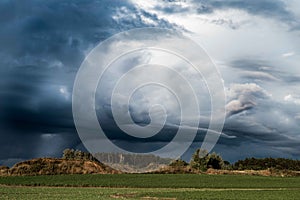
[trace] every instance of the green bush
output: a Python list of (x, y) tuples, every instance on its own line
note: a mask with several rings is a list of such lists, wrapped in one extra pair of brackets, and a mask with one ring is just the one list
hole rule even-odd
[(198, 149), (197, 149), (195, 153), (194, 153), (190, 162), (191, 167), (195, 169), (198, 169), (202, 171), (206, 171), (208, 168), (219, 169), (223, 169), (225, 165), (223, 160), (221, 156), (215, 153), (209, 154), (206, 150)]

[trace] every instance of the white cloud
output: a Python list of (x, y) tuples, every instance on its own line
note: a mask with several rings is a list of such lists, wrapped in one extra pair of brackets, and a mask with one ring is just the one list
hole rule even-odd
[(287, 58), (288, 57), (294, 56), (295, 54), (296, 53), (292, 51), (292, 52), (283, 53), (282, 56), (283, 57)]
[(59, 89), (60, 94), (63, 96), (64, 96), (64, 97), (67, 101), (70, 97), (70, 93), (67, 88), (66, 86), (60, 86)]
[(247, 95), (245, 96), (252, 95), (264, 97), (266, 97), (270, 96), (270, 94), (258, 85), (254, 83), (248, 83), (244, 84), (231, 84), (229, 88), (227, 90), (227, 97), (231, 99), (239, 97), (242, 95)]
[(289, 94), (285, 96), (284, 97), (284, 101), (296, 104), (300, 104), (300, 98), (297, 96), (291, 95), (293, 94)]

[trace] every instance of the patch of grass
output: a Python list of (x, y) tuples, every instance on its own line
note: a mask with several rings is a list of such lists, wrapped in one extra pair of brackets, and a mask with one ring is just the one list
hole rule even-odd
[(217, 199), (223, 200), (230, 199), (280, 199), (297, 199), (300, 195), (300, 190), (237, 190), (208, 190), (180, 188), (175, 189), (169, 188), (93, 188), (76, 188), (70, 187), (66, 188), (36, 187), (14, 187), (0, 187), (0, 199), (87, 199), (138, 199), (161, 199), (170, 200), (174, 199), (191, 200), (197, 199), (201, 200), (212, 199), (216, 200)]
[(161, 199), (169, 200), (176, 199), (194, 199), (215, 199), (246, 199), (298, 199), (300, 195), (300, 177), (286, 177), (284, 178), (278, 177), (246, 176), (240, 175), (208, 175), (186, 174), (116, 174), (108, 175), (66, 175), (44, 176), (30, 176), (0, 177), (0, 199), (96, 199), (150, 199), (148, 200)]
[(41, 186), (78, 186), (82, 187), (86, 186), (107, 187), (121, 187), (144, 188), (300, 188), (300, 177), (272, 177), (237, 175), (215, 175), (181, 174), (105, 174), (99, 175), (64, 175), (42, 176), (18, 176), (0, 177), (0, 184), (9, 185)]

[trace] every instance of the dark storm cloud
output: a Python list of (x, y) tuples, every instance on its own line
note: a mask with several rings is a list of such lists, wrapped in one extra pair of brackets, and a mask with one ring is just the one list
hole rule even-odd
[(30, 55), (45, 57), (48, 59), (58, 60), (68, 67), (78, 67), (75, 65), (82, 60), (83, 56), (82, 50), (86, 50), (89, 45), (95, 44), (120, 30), (113, 29), (119, 24), (111, 18), (111, 14), (120, 6), (128, 6), (125, 1), (120, 2), (116, 1), (95, 1), (49, 1), (45, 2), (37, 1), (7, 1), (2, 3), (1, 8), (5, 11), (0, 14), (6, 16), (6, 20), (3, 19), (1, 35), (1, 48), (7, 55), (15, 55), (14, 59)]
[[(169, 23), (163, 20), (159, 21), (155, 15), (139, 10), (125, 1), (107, 1), (61, 1), (53, 0), (45, 2), (32, 0), (27, 2), (13, 1), (4, 1), (0, 2), (2, 27), (0, 32), (1, 52), (5, 56), (11, 57), (15, 63), (24, 61), (27, 57), (28, 63), (33, 59), (37, 60), (41, 62), (46, 60), (57, 61), (61, 62), (64, 66), (77, 68), (84, 57), (84, 52), (103, 40), (115, 33), (133, 28), (149, 26), (141, 18), (142, 15), (153, 20), (161, 27), (172, 27)], [(118, 17), (115, 20), (113, 16)]]
[[(219, 143), (225, 150), (223, 152), (225, 156), (233, 155), (231, 158), (235, 157), (235, 159), (249, 156), (249, 146), (256, 147), (256, 149), (251, 150), (252, 156), (256, 156), (261, 157), (265, 156), (298, 158), (300, 150), (299, 145), (300, 139), (298, 135), (299, 126), (296, 118), (295, 117), (299, 111), (297, 105), (291, 104), (287, 104), (284, 102), (279, 102), (269, 97), (264, 99), (256, 99), (256, 105), (250, 110), (244, 110), (244, 111), (233, 115), (229, 118), (227, 118), (224, 127), (223, 132), (228, 135), (235, 136), (234, 140), (226, 140), (226, 138), (220, 138)], [(233, 149), (230, 153), (227, 149)], [(238, 149), (238, 155), (234, 152)], [(220, 150), (221, 147), (215, 147)]]
[[(233, 139), (220, 138), (217, 146), (216, 144), (215, 150), (221, 153), (230, 160), (242, 159), (246, 157), (254, 156), (261, 157), (281, 157), (296, 158), (296, 159), (300, 156), (299, 151), (300, 153), (299, 142), (300, 142), (299, 138), (289, 136), (285, 133), (279, 131), (275, 129), (271, 129), (267, 127), (262, 127), (248, 126), (249, 122), (239, 123), (227, 122), (224, 127), (223, 131), (229, 135), (233, 135), (237, 138)], [(254, 148), (248, 148), (251, 146), (257, 146)]]
[[(69, 147), (84, 148), (77, 135), (73, 122), (71, 102), (73, 82), (77, 71), (81, 63), (89, 51), (100, 42), (116, 33), (133, 28), (154, 26), (170, 28), (177, 26), (156, 15), (136, 7), (127, 1), (111, 0), (65, 1), (58, 0), (42, 1), (37, 0), (17, 1), (0, 1), (0, 111), (0, 144), (1, 148), (0, 163), (10, 165), (17, 161), (34, 157), (53, 156), (60, 156), (63, 149)], [(223, 132), (215, 149), (220, 152), (224, 152), (226, 159), (234, 160), (248, 156), (272, 156), (299, 157), (299, 142), (295, 135), (299, 132), (298, 121), (294, 118), (299, 115), (296, 105), (279, 104), (275, 100), (268, 97), (261, 87), (250, 85), (244, 86), (229, 99), (227, 106), (229, 110)], [(296, 21), (293, 15), (288, 9), (283, 1), (260, 0), (248, 1), (237, 0), (221, 1), (200, 1), (186, 1), (193, 2), (193, 7), (186, 7), (165, 1), (165, 6), (159, 5), (155, 9), (168, 13), (188, 13), (193, 9), (197, 9), (198, 14), (213, 14), (215, 10), (237, 9), (246, 11), (251, 14), (280, 20), (287, 23), (292, 23)], [(230, 67), (240, 71), (238, 82), (245, 83), (251, 82), (257, 84), (256, 80), (289, 83), (298, 83), (300, 79), (296, 74), (292, 75), (281, 71), (265, 60), (249, 59), (241, 58), (230, 63)], [(169, 127), (163, 131), (166, 136), (161, 135), (150, 142), (159, 146), (164, 145), (170, 140), (175, 129)], [(128, 138), (120, 136), (119, 131), (107, 126), (114, 140), (125, 145), (129, 143)], [(200, 129), (189, 154), (200, 147), (206, 132)], [(149, 123), (148, 112), (134, 112), (134, 120), (139, 123)], [(221, 25), (225, 24), (234, 29), (238, 28), (231, 20), (218, 19), (210, 22)], [(279, 118), (284, 116), (294, 124), (283, 125), (279, 122)], [(270, 112), (278, 108), (279, 114), (275, 116)], [(110, 105), (104, 105), (104, 111), (110, 109)], [(144, 144), (139, 143), (141, 150)], [(204, 129), (208, 124), (203, 124)], [(110, 123), (110, 119), (104, 123)]]
[[(1, 24), (0, 35), (0, 100), (0, 106), (1, 150), (0, 159), (2, 163), (7, 159), (23, 159), (40, 156), (59, 156), (63, 148), (75, 146), (80, 146), (80, 141), (76, 133), (73, 122), (71, 106), (72, 85), (77, 71), (86, 54), (96, 45), (113, 34), (133, 28), (155, 26), (172, 28), (172, 24), (160, 19), (155, 15), (143, 11), (126, 1), (111, 0), (67, 1), (56, 0), (44, 1), (33, 0), (27, 1), (12, 1), (0, 1), (0, 20)], [(141, 17), (151, 20), (156, 24), (147, 24)]]
[[(295, 159), (298, 159), (300, 155), (300, 149), (299, 145), (300, 139), (296, 137), (291, 137), (282, 132), (275, 129), (271, 129), (267, 127), (255, 127), (255, 124), (251, 124), (250, 119), (245, 119), (245, 121), (227, 120), (224, 127), (222, 132), (230, 136), (235, 136), (230, 138), (226, 137), (220, 137), (217, 145), (212, 150), (222, 155), (223, 159), (233, 162), (239, 159), (243, 159), (246, 157), (283, 157)], [(188, 161), (197, 148), (201, 147), (201, 140), (196, 140), (182, 157)]]
[[(299, 128), (297, 124), (293, 125), (291, 124), (287, 125), (283, 125), (278, 116), (272, 116), (269, 109), (279, 108), (284, 106), (283, 104), (270, 101), (261, 102), (255, 106), (250, 110), (244, 110), (243, 112), (237, 113), (226, 119), (222, 133), (226, 135), (226, 137), (220, 137), (217, 144), (213, 150), (221, 154), (224, 159), (233, 162), (239, 159), (243, 159), (246, 157), (282, 157), (298, 159), (300, 155), (300, 149), (299, 145), (300, 139), (297, 135)], [(189, 160), (192, 153), (201, 146), (201, 141), (203, 141), (200, 134), (198, 136), (199, 140), (195, 140), (191, 147), (183, 156), (186, 160)], [(279, 114), (283, 116), (290, 116), (292, 108), (286, 110)], [(273, 118), (277, 119), (275, 123)]]
[[(256, 112), (251, 110), (249, 114), (248, 112), (248, 117), (239, 114), (240, 116), (234, 119), (227, 119), (222, 132), (231, 137), (220, 137), (217, 144), (213, 150), (221, 154), (224, 159), (229, 161), (234, 162), (239, 159), (243, 159), (246, 157), (284, 157), (289, 158), (298, 159), (300, 155), (300, 149), (299, 145), (300, 139), (297, 137), (288, 136), (291, 134), (276, 128), (271, 128), (266, 125), (251, 122), (251, 112)], [(183, 158), (189, 161), (190, 157), (195, 151), (197, 148), (201, 147), (202, 138), (199, 140), (195, 140), (195, 141), (183, 156)]]

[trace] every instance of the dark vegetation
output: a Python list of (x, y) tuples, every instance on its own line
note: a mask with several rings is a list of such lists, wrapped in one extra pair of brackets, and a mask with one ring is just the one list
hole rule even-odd
[(70, 149), (66, 149), (63, 151), (63, 155), (62, 158), (68, 160), (84, 160), (95, 161), (99, 161), (95, 158), (94, 158), (92, 154), (88, 152), (83, 152), (79, 150)]
[(259, 170), (270, 169), (283, 170), (287, 170), (300, 171), (300, 160), (295, 160), (283, 158), (255, 158), (251, 157), (253, 158), (247, 158), (243, 160), (240, 160), (234, 163), (232, 167), (237, 170)]
[(224, 161), (221, 156), (213, 152), (211, 154), (204, 150), (198, 149), (193, 155), (191, 160), (189, 164), (182, 160), (178, 160), (175, 162), (171, 163), (171, 166), (185, 166), (190, 165), (194, 169), (198, 169), (202, 171), (205, 171), (209, 169), (228, 170), (269, 170), (267, 169), (276, 170), (283, 170), (300, 171), (300, 160), (296, 160), (284, 158), (247, 158), (243, 160), (239, 160), (231, 165), (228, 161)]

